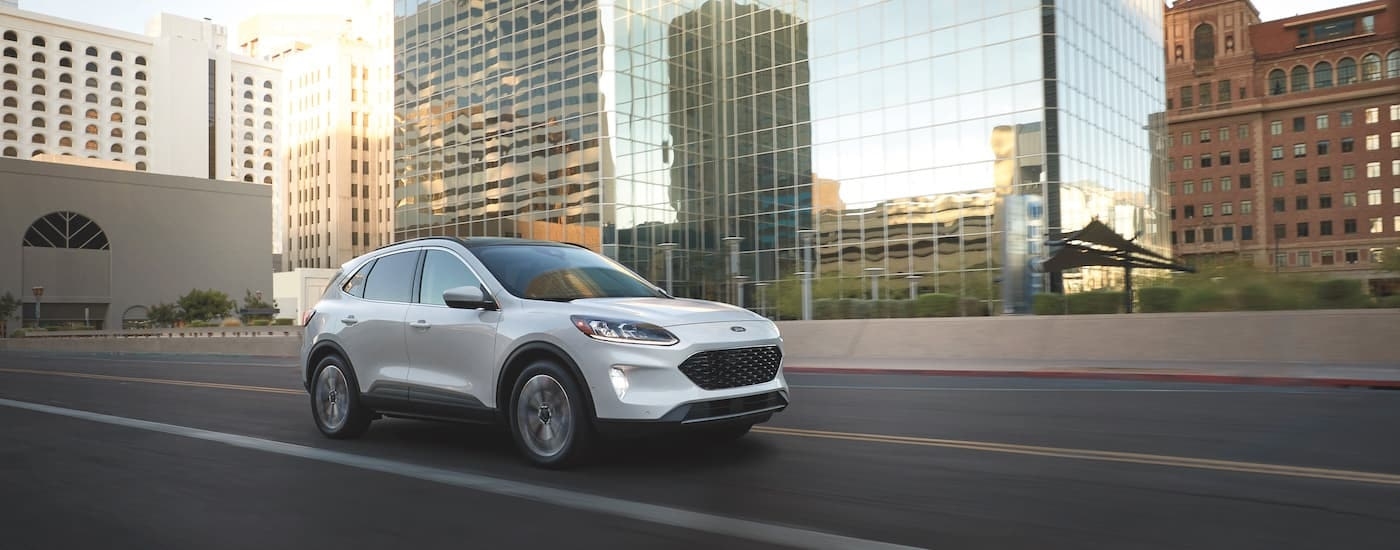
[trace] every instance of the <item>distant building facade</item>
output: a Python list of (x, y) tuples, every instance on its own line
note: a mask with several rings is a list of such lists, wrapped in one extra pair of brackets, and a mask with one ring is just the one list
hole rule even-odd
[[(20, 315), (23, 325), (61, 326), (82, 325), (102, 329), (119, 329), (127, 323), (147, 319), (148, 307), (163, 302), (172, 303), (192, 289), (216, 289), (241, 302), (246, 291), (272, 293), (272, 273), (267, 267), (267, 241), (271, 239), (270, 186), (263, 185), (0, 158), (0, 259), (0, 293), (9, 292), (24, 302)], [(42, 297), (34, 296), (34, 287), (43, 287)], [(20, 323), (10, 322), (9, 328), (20, 328)]]
[(1247, 0), (1188, 0), (1166, 10), (1169, 148), (1174, 250), (1187, 262), (1201, 264), (1238, 260), (1286, 273), (1312, 272), (1374, 280), (1377, 285), (1389, 277), (1375, 271), (1385, 255), (1400, 253), (1400, 78), (1400, 4), (1392, 0), (1367, 2), (1268, 22), (1260, 22), (1257, 9)]

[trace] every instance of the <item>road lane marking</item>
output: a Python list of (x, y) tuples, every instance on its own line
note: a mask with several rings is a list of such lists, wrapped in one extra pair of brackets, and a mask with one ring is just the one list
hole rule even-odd
[[(999, 453), (1165, 466), (1306, 478), (1335, 480), (1400, 486), (1400, 475), (1346, 470), (1293, 466), (1151, 454), (1025, 445), (964, 440), (813, 430), (767, 426), (757, 426), (752, 429), (758, 433), (787, 436), (928, 447), (936, 447)], [(133, 382), (294, 395), (306, 395), (302, 390), (164, 379), (126, 377), (73, 372), (0, 368), (0, 372), (58, 376), (103, 380)]]
[(1249, 389), (1201, 389), (1179, 388), (1018, 388), (992, 387), (956, 387), (938, 386), (916, 387), (815, 385), (789, 384), (794, 389), (833, 390), (909, 391), (913, 392), (926, 391), (1006, 392), (1097, 392), (1162, 393), (1238, 393), (1335, 394), (1335, 391), (1297, 390), (1276, 390), (1271, 388)]
[(1389, 485), (1400, 485), (1400, 475), (1346, 470), (1292, 466), (1150, 454), (1024, 445), (975, 441), (798, 429), (767, 426), (758, 426), (752, 429), (759, 433), (800, 437), (960, 449), (1011, 454), (1156, 465), (1201, 469), (1348, 481)]
[(1, 406), (225, 444), (235, 447), (336, 464), (584, 511), (788, 547), (824, 549), (908, 549), (912, 547), (724, 516), (550, 487), (478, 474), (430, 467), (404, 462), (227, 433), (0, 398)]
[(306, 395), (304, 390), (289, 389), (231, 384), (191, 381), (171, 379), (163, 379), (121, 376), (61, 371), (26, 369), (0, 368), (0, 373), (26, 374), (125, 382), (131, 382), (217, 389), (293, 395)]

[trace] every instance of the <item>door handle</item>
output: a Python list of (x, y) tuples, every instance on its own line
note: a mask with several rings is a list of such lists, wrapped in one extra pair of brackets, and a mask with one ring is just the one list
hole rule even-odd
[(342, 323), (346, 325), (355, 325), (358, 321), (353, 315), (351, 316), (343, 317), (341, 320)]
[(418, 321), (409, 323), (409, 326), (416, 329), (427, 329), (431, 328), (431, 324), (423, 320)]

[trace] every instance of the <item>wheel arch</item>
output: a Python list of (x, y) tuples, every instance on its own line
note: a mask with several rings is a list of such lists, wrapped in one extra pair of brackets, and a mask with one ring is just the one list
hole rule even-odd
[(322, 360), (331, 355), (338, 355), (350, 371), (349, 375), (358, 387), (358, 378), (355, 374), (353, 365), (343, 347), (333, 341), (323, 340), (314, 344), (307, 356), (307, 362), (303, 367), (303, 377), (304, 385), (309, 392), (312, 378), (316, 367)]
[(497, 378), (495, 392), (497, 414), (503, 421), (508, 420), (510, 394), (521, 372), (532, 362), (540, 360), (552, 360), (559, 363), (572, 374), (576, 382), (584, 393), (583, 397), (590, 420), (596, 420), (596, 412), (593, 401), (592, 390), (576, 361), (560, 347), (544, 341), (534, 341), (521, 345), (511, 352)]

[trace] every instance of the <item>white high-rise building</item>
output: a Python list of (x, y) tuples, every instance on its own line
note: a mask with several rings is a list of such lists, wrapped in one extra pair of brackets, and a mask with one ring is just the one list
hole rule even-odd
[(285, 92), (280, 106), (283, 148), (276, 154), (286, 167), (286, 188), (277, 190), (274, 201), (285, 204), (285, 210), (275, 206), (284, 236), (283, 269), (330, 268), (391, 241), (393, 224), (392, 159), (392, 57), (390, 13), (387, 3), (362, 0), (346, 4), (351, 16), (260, 15), (239, 24), (239, 45), (241, 52), (279, 63)]
[[(149, 20), (145, 36), (20, 10), (6, 2), (0, 5), (0, 140), (0, 156), (38, 160), (93, 161), (110, 166), (182, 176), (273, 184), (286, 172), (280, 167), (278, 119), (280, 74), (276, 64), (229, 51), (225, 26), (163, 13)], [(283, 240), (274, 223), (274, 254)]]

